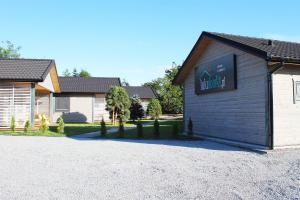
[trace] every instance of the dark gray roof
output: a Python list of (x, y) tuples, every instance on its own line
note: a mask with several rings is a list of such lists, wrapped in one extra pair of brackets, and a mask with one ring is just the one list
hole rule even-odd
[(54, 60), (48, 59), (0, 59), (0, 80), (26, 81), (35, 82), (39, 82), (43, 81), (46, 77), (51, 68), (52, 64), (54, 64)]
[(108, 92), (109, 89), (114, 86), (121, 86), (119, 78), (96, 77), (90, 77), (86, 78), (82, 77), (59, 77), (59, 81), (62, 93), (104, 93)]
[(300, 62), (300, 43), (283, 41), (275, 40), (260, 38), (250, 37), (235, 35), (221, 33), (207, 32), (203, 32), (202, 35), (222, 41), (241, 48), (246, 50), (253, 51), (253, 53), (260, 55), (268, 60), (277, 61), (296, 62)]
[(156, 96), (154, 92), (151, 87), (145, 86), (127, 86), (123, 87), (127, 90), (129, 96), (132, 97), (133, 95), (137, 95), (141, 98), (156, 98)]

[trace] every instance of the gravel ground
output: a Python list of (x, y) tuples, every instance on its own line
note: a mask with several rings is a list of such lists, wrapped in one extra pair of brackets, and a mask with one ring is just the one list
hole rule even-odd
[(45, 137), (0, 136), (0, 200), (11, 199), (68, 199), (72, 200), (79, 199), (181, 199), (299, 199), (300, 189), (300, 150), (287, 150), (277, 151), (266, 154), (260, 154), (229, 146), (206, 141), (167, 141), (119, 140), (89, 140), (65, 138)]

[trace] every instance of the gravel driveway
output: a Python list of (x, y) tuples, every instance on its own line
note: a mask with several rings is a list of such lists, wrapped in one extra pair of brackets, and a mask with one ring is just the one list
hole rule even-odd
[(115, 140), (84, 140), (59, 137), (26, 137), (0, 136), (0, 200), (11, 199), (73, 199), (157, 199), (298, 199), (300, 192), (300, 150), (292, 150), (278, 151), (267, 154), (261, 154), (247, 151), (237, 148), (206, 141), (146, 141), (138, 140), (134, 141), (126, 140), (121, 141)]

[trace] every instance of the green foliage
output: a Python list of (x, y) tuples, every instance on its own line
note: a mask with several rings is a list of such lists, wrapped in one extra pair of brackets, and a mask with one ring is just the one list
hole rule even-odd
[(124, 129), (124, 125), (121, 117), (119, 120), (119, 127), (118, 132), (119, 134), (119, 138), (124, 138), (124, 134), (125, 130)]
[(64, 71), (63, 72), (63, 76), (66, 77), (71, 77), (72, 76), (71, 72), (67, 69)]
[(154, 136), (157, 138), (161, 137), (160, 136), (160, 129), (159, 131), (160, 127), (159, 123), (157, 119), (155, 119), (154, 126)]
[(81, 70), (79, 74), (80, 77), (91, 77), (91, 75), (88, 71), (84, 70)]
[(101, 128), (100, 133), (101, 131), (101, 136), (105, 136), (107, 132), (107, 129), (106, 124), (103, 118), (102, 119), (101, 124)]
[(134, 95), (135, 96), (131, 97), (130, 115), (130, 118), (134, 121), (138, 119), (140, 119), (144, 117), (144, 110), (142, 106), (141, 101), (139, 97), (140, 96)]
[(139, 138), (143, 138), (143, 125), (139, 120), (137, 123), (137, 137)]
[(30, 121), (28, 119), (25, 123), (24, 128), (24, 132), (26, 132), (27, 133), (31, 127)]
[(151, 100), (148, 105), (147, 110), (147, 114), (153, 119), (159, 119), (160, 115), (162, 114), (162, 110), (159, 100), (155, 99), (151, 99)]
[(124, 122), (125, 122), (129, 119), (130, 115), (130, 110), (129, 110), (131, 103), (131, 102), (126, 90), (122, 87), (117, 86), (111, 88), (106, 95), (106, 110), (108, 110), (111, 114), (113, 124), (117, 123), (116, 122), (116, 119), (119, 118)]
[(149, 86), (156, 92), (164, 113), (176, 114), (184, 112), (183, 111), (183, 104), (182, 87), (180, 86), (173, 86), (172, 82), (176, 75), (180, 67), (173, 63), (172, 67), (168, 70), (165, 71), (165, 76), (162, 78), (158, 78), (150, 82), (144, 84), (144, 85)]
[(62, 134), (64, 133), (64, 130), (65, 126), (64, 121), (62, 117), (59, 117), (58, 122), (57, 133)]
[(21, 47), (20, 46), (16, 47), (14, 44), (9, 41), (8, 41), (3, 42), (2, 40), (0, 48), (0, 58), (20, 58), (20, 54), (19, 52)]
[(189, 118), (188, 127), (188, 135), (192, 136), (193, 134), (193, 123), (191, 117)]
[(124, 86), (129, 86), (129, 82), (125, 79), (122, 79), (121, 85)]
[(173, 137), (176, 138), (178, 137), (179, 133), (179, 127), (177, 122), (176, 121), (173, 125), (173, 130), (172, 128), (173, 133)]
[(16, 128), (15, 117), (13, 116), (11, 117), (10, 128), (12, 132), (15, 132)]
[(42, 133), (46, 133), (48, 131), (49, 127), (45, 116), (42, 116), (41, 124), (40, 129), (40, 130)]
[(73, 77), (79, 77), (79, 74), (76, 68), (74, 68), (72, 74)]

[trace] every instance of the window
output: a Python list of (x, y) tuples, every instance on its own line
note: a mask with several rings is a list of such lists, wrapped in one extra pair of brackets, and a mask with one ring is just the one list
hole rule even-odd
[(58, 112), (69, 112), (70, 108), (70, 99), (69, 97), (59, 96), (60, 97), (55, 97), (55, 111)]
[(300, 81), (295, 81), (294, 84), (294, 103), (300, 102)]

